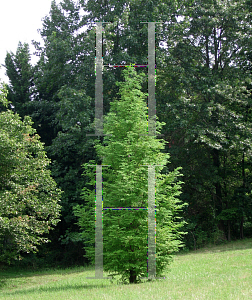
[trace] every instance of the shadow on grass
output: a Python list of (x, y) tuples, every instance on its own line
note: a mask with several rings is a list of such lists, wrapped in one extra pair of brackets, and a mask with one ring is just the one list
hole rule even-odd
[(34, 270), (11, 267), (10, 267), (6, 269), (0, 269), (0, 289), (4, 288), (6, 284), (7, 280), (12, 279), (23, 278), (27, 278), (37, 276), (41, 276), (41, 277), (45, 276), (54, 275), (60, 275), (65, 276), (76, 273), (80, 273), (88, 271), (94, 271), (94, 267), (92, 266), (86, 266), (84, 267), (71, 268), (59, 269), (50, 269)]
[(68, 285), (57, 287), (58, 286), (52, 287), (43, 287), (29, 288), (21, 290), (11, 291), (6, 291), (3, 293), (7, 296), (24, 295), (34, 294), (32, 293), (37, 294), (42, 292), (46, 292), (49, 293), (62, 291), (73, 290), (89, 289), (102, 288), (108, 287), (109, 286), (102, 283), (100, 284), (76, 284)]
[(30, 277), (37, 276), (58, 275), (66, 275), (74, 273), (79, 273), (89, 271), (94, 271), (96, 267), (92, 266), (84, 266), (84, 267), (62, 268), (57, 269), (55, 268), (50, 269), (50, 268), (31, 270), (33, 269), (26, 269), (11, 267), (4, 269), (0, 270), (0, 279), (2, 279), (2, 277), (9, 278)]
[(237, 251), (241, 250), (252, 249), (252, 238), (245, 238), (247, 239), (233, 241), (224, 243), (219, 245), (214, 245), (210, 244), (196, 250), (192, 250), (188, 252), (183, 253), (183, 252), (177, 254), (178, 256), (193, 255), (198, 253), (202, 254), (206, 253), (214, 253), (232, 251)]

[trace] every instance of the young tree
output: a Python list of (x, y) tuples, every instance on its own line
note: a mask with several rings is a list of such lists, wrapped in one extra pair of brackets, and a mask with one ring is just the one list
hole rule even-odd
[[(21, 258), (20, 252), (37, 252), (37, 245), (50, 241), (42, 235), (48, 233), (51, 228), (59, 222), (60, 206), (59, 204), (61, 192), (56, 186), (55, 182), (50, 175), (50, 171), (46, 168), (50, 161), (46, 156), (43, 148), (43, 144), (39, 141), (39, 137), (32, 127), (32, 123), (30, 117), (25, 117), (23, 122), (18, 114), (14, 114), (10, 109), (5, 111), (0, 111), (0, 261), (6, 262), (10, 263), (13, 259)], [(6, 88), (1, 87), (0, 100), (1, 105), (7, 107), (9, 102), (6, 99)]]
[[(105, 134), (112, 134), (104, 137), (104, 142), (97, 141), (95, 147), (98, 155), (101, 159), (103, 165), (111, 165), (103, 168), (103, 207), (148, 207), (148, 165), (163, 165), (155, 167), (156, 175), (156, 275), (160, 276), (171, 260), (173, 253), (179, 250), (182, 245), (181, 241), (183, 221), (178, 217), (178, 213), (184, 206), (177, 197), (180, 193), (181, 182), (176, 178), (180, 175), (179, 168), (169, 173), (160, 173), (168, 161), (170, 155), (162, 152), (165, 146), (165, 141), (156, 137), (147, 135), (148, 122), (147, 113), (147, 107), (144, 99), (145, 95), (141, 90), (141, 82), (144, 74), (137, 75), (135, 69), (131, 67), (123, 71), (126, 82), (118, 83), (120, 100), (111, 101), (111, 110), (105, 118), (104, 127)], [(147, 276), (147, 258), (148, 214), (147, 210), (111, 210), (103, 211), (104, 270), (111, 273), (115, 272), (120, 275), (122, 280), (127, 280), (131, 283), (137, 282), (139, 276)], [(75, 213), (79, 218), (78, 224), (84, 232), (82, 234), (86, 241), (85, 247), (89, 258), (94, 259), (95, 201), (95, 192), (84, 187), (83, 198), (87, 203), (83, 206), (76, 206)], [(90, 184), (94, 186), (94, 170), (85, 163), (86, 172), (91, 178)], [(156, 121), (158, 135), (163, 124)]]

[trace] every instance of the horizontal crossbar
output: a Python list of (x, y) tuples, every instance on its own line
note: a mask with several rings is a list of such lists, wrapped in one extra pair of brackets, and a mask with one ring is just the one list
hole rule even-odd
[(137, 64), (127, 65), (112, 65), (108, 64), (110, 65), (104, 65), (102, 66), (113, 67), (129, 67), (127, 66), (131, 67), (129, 66), (134, 67), (148, 67), (148, 65)]
[(148, 210), (148, 208), (140, 207), (121, 207), (117, 208), (113, 207), (105, 207), (107, 208), (103, 208), (103, 210)]

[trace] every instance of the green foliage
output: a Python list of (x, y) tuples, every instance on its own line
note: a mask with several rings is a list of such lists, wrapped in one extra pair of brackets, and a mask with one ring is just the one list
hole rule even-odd
[(0, 92), (0, 107), (2, 106), (1, 110), (0, 111), (1, 111), (7, 108), (10, 103), (7, 99), (8, 92), (7, 89), (6, 85), (4, 83), (0, 82), (1, 87)]
[[(60, 204), (59, 204), (61, 192), (56, 186), (55, 180), (54, 182), (47, 167), (50, 161), (46, 156), (43, 148), (43, 144), (39, 141), (39, 137), (32, 127), (32, 123), (30, 117), (25, 117), (23, 122), (18, 115), (8, 110), (0, 113), (0, 214), (0, 261), (10, 262), (14, 259), (21, 258), (20, 252), (33, 252), (37, 250), (37, 245), (48, 242), (47, 238), (43, 237), (43, 233), (48, 233), (59, 221)], [(7, 90), (1, 89), (2, 93), (5, 94)]]
[[(47, 235), (53, 242), (40, 248), (40, 252), (53, 251), (57, 252), (57, 259), (69, 256), (75, 258), (80, 255), (83, 259), (83, 252), (81, 243), (77, 244), (75, 236), (79, 228), (75, 225), (76, 219), (72, 213), (72, 206), (81, 202), (80, 193), (83, 186), (81, 164), (93, 157), (92, 140), (87, 140), (86, 137), (94, 110), (92, 106), (90, 95), (94, 94), (94, 82), (95, 30), (89, 35), (83, 32), (83, 22), (79, 5), (72, 1), (67, 0), (57, 4), (52, 0), (50, 12), (43, 20), (43, 27), (39, 30), (44, 43), (32, 42), (36, 49), (36, 54), (39, 58), (37, 63), (32, 70), (31, 86), (29, 90), (34, 92), (31, 96), (27, 91), (24, 98), (19, 87), (22, 82), (23, 89), (28, 86), (27, 77), (27, 72), (29, 64), (29, 50), (27, 45), (19, 46), (17, 53), (8, 55), (6, 65), (11, 83), (17, 83), (10, 86), (17, 100), (14, 104), (16, 110), (21, 116), (28, 115), (32, 118), (34, 125), (43, 142), (48, 156), (52, 162), (49, 167), (52, 175), (58, 186), (64, 191), (61, 203), (61, 221), (54, 232)], [(89, 75), (93, 70), (93, 78)], [(74, 254), (72, 250), (80, 251)], [(73, 260), (63, 259), (68, 262)]]
[[(181, 19), (170, 23), (170, 29), (166, 40), (168, 48), (164, 50), (163, 59), (164, 65), (158, 73), (157, 80), (157, 111), (161, 121), (167, 122), (164, 128), (167, 139), (170, 143), (166, 150), (170, 152), (172, 166), (182, 166), (185, 184), (183, 188), (182, 199), (189, 202), (187, 213), (189, 223), (197, 222), (198, 230), (207, 231), (209, 236), (217, 230), (217, 226), (225, 233), (227, 232), (228, 220), (218, 216), (221, 212), (229, 209), (240, 210), (241, 202), (246, 202), (246, 208), (251, 200), (250, 196), (243, 201), (245, 195), (251, 188), (251, 181), (244, 171), (243, 156), (248, 160), (251, 167), (251, 136), (252, 132), (251, 119), (251, 87), (249, 83), (251, 79), (251, 61), (248, 57), (251, 40), (251, 19), (249, 10), (244, 1), (204, 1), (194, 2), (189, 0), (183, 2), (180, 12)], [(231, 218), (233, 224), (241, 222), (242, 214), (236, 214), (236, 220)], [(239, 196), (234, 200), (236, 190), (244, 186)], [(251, 207), (246, 213), (251, 216)]]
[[(104, 122), (104, 132), (112, 136), (105, 136), (103, 142), (97, 141), (95, 148), (99, 157), (104, 165), (111, 165), (107, 170), (103, 169), (104, 186), (103, 193), (103, 207), (148, 207), (148, 169), (146, 165), (163, 165), (156, 167), (156, 217), (157, 227), (156, 232), (157, 236), (156, 261), (157, 275), (159, 276), (170, 262), (172, 253), (177, 252), (182, 245), (180, 240), (184, 223), (178, 218), (178, 213), (185, 205), (178, 199), (182, 182), (177, 179), (181, 175), (178, 169), (164, 174), (160, 173), (164, 166), (168, 163), (169, 155), (162, 152), (166, 141), (147, 135), (148, 122), (147, 117), (147, 107), (145, 101), (145, 95), (141, 91), (142, 75), (137, 75), (134, 68), (130, 67), (123, 71), (126, 80), (118, 84), (120, 88), (120, 100), (115, 99), (111, 104), (111, 109)], [(147, 276), (147, 243), (148, 227), (147, 223), (148, 217), (147, 211), (142, 210), (136, 211), (122, 210), (118, 211), (108, 210), (103, 212), (104, 218), (103, 224), (104, 254), (104, 270), (111, 272), (115, 272), (121, 275), (122, 279), (136, 282), (135, 276)], [(83, 193), (83, 199), (88, 205), (75, 207), (75, 213), (79, 218), (79, 225), (83, 231), (83, 236), (86, 240), (87, 256), (94, 259), (94, 246), (95, 205), (94, 191), (84, 188)], [(91, 176), (90, 186), (94, 185), (94, 174), (87, 170), (87, 163), (85, 174)], [(162, 124), (157, 121), (157, 133), (160, 133)]]
[(26, 43), (22, 44), (20, 41), (17, 48), (16, 54), (11, 52), (6, 54), (5, 62), (6, 72), (8, 77), (10, 81), (10, 85), (8, 85), (8, 94), (7, 99), (11, 101), (14, 106), (14, 111), (18, 113), (22, 117), (28, 114), (29, 110), (27, 106), (27, 102), (31, 99), (33, 92), (33, 76), (34, 70), (30, 63), (31, 55), (30, 56), (29, 45)]
[[(6, 70), (10, 80), (8, 100), (12, 102), (11, 108), (23, 118), (26, 114), (30, 116), (52, 163), (49, 167), (55, 180), (64, 193), (62, 197), (61, 221), (53, 233), (48, 235), (53, 242), (48, 245), (43, 245), (43, 251), (50, 253), (50, 263), (55, 252), (56, 261), (61, 257), (82, 257), (80, 237), (72, 207), (83, 202), (80, 196), (83, 186), (89, 177), (81, 177), (81, 165), (91, 159), (99, 162), (93, 147), (93, 139), (86, 137), (86, 133), (91, 133), (91, 123), (94, 117), (95, 78), (95, 55), (96, 29), (93, 22), (104, 21), (110, 23), (103, 23), (103, 64), (148, 64), (148, 24), (139, 22), (164, 21), (155, 25), (155, 48), (157, 72), (156, 104), (158, 120), (166, 123), (162, 128), (166, 142), (163, 152), (170, 152), (170, 169), (183, 168), (183, 182), (181, 200), (190, 204), (184, 211), (184, 216), (191, 227), (187, 229), (194, 234), (188, 234), (184, 240), (188, 247), (201, 246), (209, 240), (219, 240), (214, 236), (224, 236), (231, 228), (231, 237), (239, 238), (244, 223), (251, 221), (252, 209), (251, 140), (252, 116), (251, 77), (252, 63), (251, 0), (197, 1), (186, 0), (182, 1), (141, 0), (135, 1), (83, 1), (63, 0), (59, 3), (52, 1), (50, 12), (44, 19), (40, 33), (43, 40), (43, 46), (33, 41), (39, 61), (35, 66), (31, 66), (29, 48), (27, 44), (19, 43), (16, 53), (8, 53), (5, 62)], [(104, 114), (108, 113), (113, 98), (117, 95), (119, 88), (114, 82), (123, 80), (122, 68), (103, 67), (103, 94)], [(147, 72), (148, 68), (136, 68), (136, 73)], [(125, 149), (133, 160), (132, 150), (129, 145)], [(147, 92), (147, 79), (142, 85), (142, 91)], [(1, 112), (7, 109), (6, 103), (0, 107)], [(237, 212), (232, 219), (229, 209)], [(140, 173), (146, 176), (146, 166)], [(122, 143), (115, 146), (120, 149), (125, 145)], [(72, 255), (71, 251), (76, 249), (78, 255)], [(167, 172), (168, 168), (164, 166), (163, 173)], [(125, 122), (122, 126), (132, 126)], [(89, 13), (83, 16), (83, 10)], [(163, 42), (168, 46), (162, 48)], [(104, 177), (107, 171), (104, 167)], [(115, 186), (115, 191), (121, 190)]]
[(93, 114), (90, 107), (91, 98), (87, 96), (84, 90), (79, 90), (65, 86), (60, 89), (58, 95), (60, 99), (59, 104), (59, 109), (56, 115), (55, 123), (62, 129), (58, 132), (57, 137), (53, 140), (52, 145), (46, 148), (52, 159), (52, 163), (51, 168), (53, 177), (57, 183), (64, 192), (62, 196), (62, 221), (68, 228), (65, 233), (61, 233), (60, 240), (62, 244), (66, 244), (71, 241), (76, 244), (76, 235), (78, 235), (78, 227), (74, 224), (76, 219), (72, 212), (72, 207), (81, 202), (80, 196), (81, 190), (83, 187), (83, 182), (81, 165), (87, 160), (92, 158), (92, 150), (90, 150), (93, 144), (92, 140), (86, 138), (91, 122), (91, 118)]

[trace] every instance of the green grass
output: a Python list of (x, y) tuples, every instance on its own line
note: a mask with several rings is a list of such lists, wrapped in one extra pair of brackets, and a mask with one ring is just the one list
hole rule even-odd
[(224, 245), (208, 247), (185, 254), (180, 254), (176, 255), (173, 262), (170, 266), (170, 270), (166, 275), (165, 279), (152, 282), (148, 282), (132, 285), (121, 285), (109, 280), (94, 280), (85, 278), (94, 276), (94, 268), (78, 268), (62, 270), (53, 270), (37, 272), (19, 271), (5, 270), (7, 271), (0, 271), (0, 299), (26, 299), (47, 299), (52, 300), (62, 299), (66, 300), (77, 299), (117, 299), (121, 300), (164, 299), (198, 299), (203, 300), (208, 299), (233, 300), (246, 299), (252, 299), (252, 239), (232, 242)]

